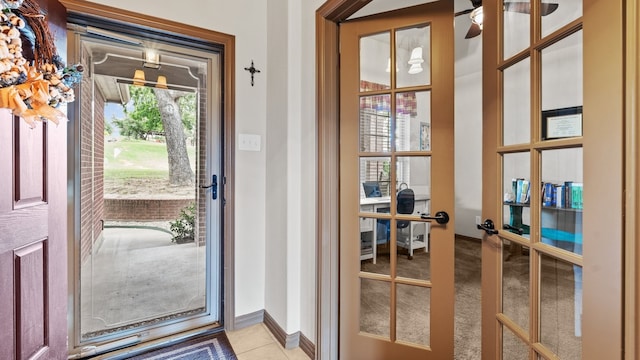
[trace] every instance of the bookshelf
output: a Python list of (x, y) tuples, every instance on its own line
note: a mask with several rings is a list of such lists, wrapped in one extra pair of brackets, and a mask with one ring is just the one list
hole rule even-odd
[[(582, 253), (582, 209), (551, 206), (541, 206), (541, 242), (581, 255)], [(518, 233), (517, 229), (523, 229), (521, 236), (528, 237), (530, 233), (530, 226), (523, 218), (523, 209), (530, 207), (530, 204), (522, 203), (504, 202), (503, 204), (509, 208), (509, 224), (513, 229), (509, 230), (514, 233)]]

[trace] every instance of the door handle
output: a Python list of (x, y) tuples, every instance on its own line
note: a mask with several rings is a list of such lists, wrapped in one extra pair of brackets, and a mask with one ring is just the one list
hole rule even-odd
[(444, 211), (438, 211), (435, 215), (435, 217), (432, 217), (427, 214), (423, 214), (421, 215), (421, 219), (428, 220), (434, 220), (439, 224), (446, 224), (449, 222), (450, 218), (448, 214)]
[(215, 175), (212, 175), (212, 180), (211, 184), (207, 185), (200, 185), (199, 188), (204, 189), (212, 188), (212, 199), (215, 200), (217, 199), (218, 187), (217, 179), (217, 175), (213, 174)]
[(495, 228), (493, 221), (491, 219), (487, 219), (481, 224), (477, 224), (477, 228), (480, 230), (484, 230), (488, 235), (495, 235), (499, 233)]

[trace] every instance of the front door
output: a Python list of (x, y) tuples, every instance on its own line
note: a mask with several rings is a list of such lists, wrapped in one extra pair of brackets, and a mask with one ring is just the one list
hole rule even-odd
[(370, 17), (348, 21), (340, 25), (341, 66), (340, 70), (341, 94), (340, 125), (340, 359), (453, 359), (454, 247), (453, 134), (453, 10), (451, 1), (441, 1)]
[[(0, 359), (62, 359), (67, 357), (66, 344), (67, 258), (66, 235), (66, 135), (67, 123), (61, 120), (58, 125), (49, 122), (37, 123), (32, 128), (21, 118), (12, 114), (9, 109), (0, 109), (0, 194), (0, 325)], [(47, 23), (56, 40), (56, 46), (60, 55), (65, 57), (66, 41), (65, 27), (66, 13), (64, 8), (55, 0), (37, 2), (47, 16)]]
[(506, 1), (484, 1), (484, 116), (483, 207), (485, 235), (482, 253), (483, 334), (482, 359), (622, 359), (623, 239), (623, 150), (622, 1), (597, 0), (512, 2)]

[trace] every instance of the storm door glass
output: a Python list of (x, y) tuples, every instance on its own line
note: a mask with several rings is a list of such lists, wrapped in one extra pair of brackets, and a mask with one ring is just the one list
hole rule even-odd
[(81, 103), (77, 150), (79, 158), (76, 191), (79, 205), (76, 222), (77, 301), (75, 311), (76, 345), (115, 341), (120, 346), (134, 339), (145, 340), (217, 321), (219, 317), (216, 288), (219, 284), (219, 220), (210, 221), (218, 216), (215, 171), (219, 164), (210, 141), (220, 135), (213, 125), (206, 125), (212, 108), (207, 105), (216, 93), (208, 91), (209, 73), (218, 60), (184, 54), (167, 45), (143, 48), (78, 35), (80, 39), (78, 53), (80, 61), (89, 71), (82, 84), (79, 97)]

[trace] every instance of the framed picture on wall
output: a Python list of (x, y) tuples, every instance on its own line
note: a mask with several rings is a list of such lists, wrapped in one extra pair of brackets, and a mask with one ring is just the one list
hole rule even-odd
[(426, 151), (430, 150), (430, 124), (425, 122), (421, 122), (420, 125), (420, 142), (419, 146), (421, 151)]
[(541, 130), (542, 140), (547, 140), (582, 136), (582, 106), (577, 106), (575, 107), (571, 107), (542, 111), (542, 117)]

